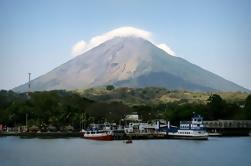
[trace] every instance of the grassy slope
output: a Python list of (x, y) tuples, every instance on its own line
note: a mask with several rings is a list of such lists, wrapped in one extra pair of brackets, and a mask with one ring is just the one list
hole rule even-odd
[[(170, 102), (187, 103), (200, 103), (205, 104), (211, 93), (207, 92), (199, 92), (177, 91), (170, 91), (166, 89), (162, 88), (152, 88), (154, 87), (146, 88), (137, 88), (139, 89), (131, 88), (117, 88), (113, 90), (107, 90), (103, 86), (98, 88), (94, 88), (82, 90), (76, 90), (75, 92), (83, 96), (93, 100), (100, 101), (108, 102), (115, 101), (120, 101), (128, 105), (135, 105), (155, 103), (166, 103)], [(217, 92), (222, 98), (228, 102), (243, 102), (250, 93), (233, 92)]]

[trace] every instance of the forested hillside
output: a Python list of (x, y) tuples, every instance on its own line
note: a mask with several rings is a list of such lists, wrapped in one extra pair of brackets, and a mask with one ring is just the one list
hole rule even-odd
[(170, 91), (163, 89), (156, 88), (134, 89), (123, 88), (117, 89), (108, 86), (104, 89), (89, 89), (81, 92), (71, 91), (54, 91), (34, 92), (29, 94), (23, 93), (19, 94), (11, 91), (0, 91), (0, 124), (11, 126), (25, 125), (26, 116), (28, 116), (28, 126), (37, 125), (37, 126), (46, 125), (52, 125), (57, 127), (69, 125), (79, 128), (81, 117), (83, 117), (83, 123), (86, 125), (93, 122), (100, 123), (107, 121), (119, 123), (122, 118), (127, 114), (133, 112), (137, 112), (143, 120), (161, 119), (165, 119), (169, 120), (173, 123), (177, 123), (181, 120), (189, 120), (194, 112), (201, 114), (206, 120), (225, 119), (251, 119), (251, 95), (239, 93), (239, 95), (222, 93), (218, 94), (197, 93), (193, 92)]

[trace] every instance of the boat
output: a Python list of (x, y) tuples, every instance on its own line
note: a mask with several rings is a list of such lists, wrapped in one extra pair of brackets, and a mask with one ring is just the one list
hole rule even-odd
[(202, 140), (207, 140), (208, 138), (208, 133), (204, 127), (203, 122), (203, 117), (199, 115), (195, 115), (192, 117), (192, 121), (181, 121), (180, 123), (180, 127), (176, 130), (168, 131), (168, 136), (169, 138), (182, 139)]
[(96, 140), (109, 141), (113, 140), (113, 135), (112, 131), (100, 130), (86, 130), (88, 131), (82, 130), (81, 132), (81, 136), (86, 139)]
[(126, 140), (125, 139), (124, 143), (129, 144), (133, 143), (132, 142), (132, 140), (130, 139)]

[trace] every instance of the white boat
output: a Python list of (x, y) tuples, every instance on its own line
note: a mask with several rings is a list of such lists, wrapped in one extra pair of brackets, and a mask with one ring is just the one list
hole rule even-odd
[(181, 120), (179, 129), (173, 131), (169, 131), (168, 134), (169, 138), (186, 139), (203, 140), (207, 140), (208, 138), (208, 133), (204, 127), (203, 123), (203, 119), (200, 115), (196, 115), (192, 117), (192, 121), (182, 121)]

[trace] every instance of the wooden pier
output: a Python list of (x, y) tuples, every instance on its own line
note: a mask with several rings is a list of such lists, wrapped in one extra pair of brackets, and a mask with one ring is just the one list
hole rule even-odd
[(220, 136), (218, 135), (226, 136), (248, 136), (251, 130), (251, 120), (218, 120), (214, 121), (204, 121), (203, 123), (204, 125), (207, 129), (210, 135)]

